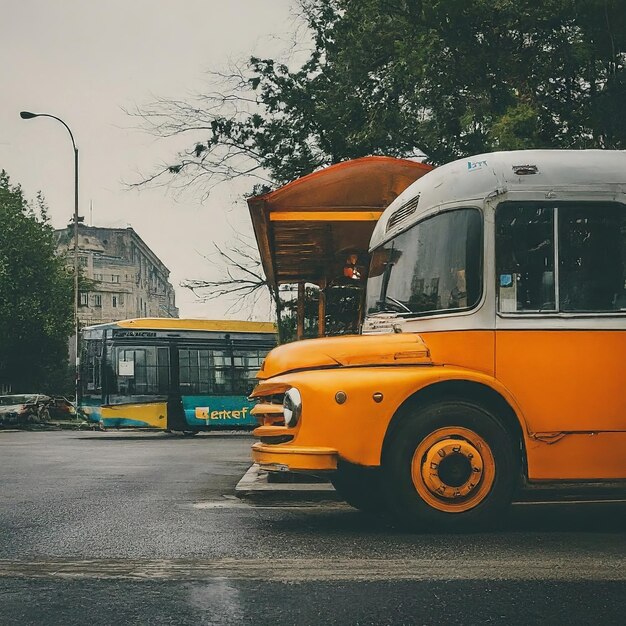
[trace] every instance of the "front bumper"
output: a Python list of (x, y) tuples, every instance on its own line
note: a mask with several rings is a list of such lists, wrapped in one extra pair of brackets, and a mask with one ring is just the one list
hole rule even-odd
[(270, 445), (259, 442), (252, 445), (252, 458), (263, 469), (269, 471), (333, 471), (337, 469), (337, 463), (338, 455), (337, 451), (331, 448), (317, 447), (301, 447), (289, 445)]

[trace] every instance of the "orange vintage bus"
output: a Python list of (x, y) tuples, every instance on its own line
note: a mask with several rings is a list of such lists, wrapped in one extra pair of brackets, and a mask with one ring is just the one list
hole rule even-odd
[(387, 508), (409, 524), (452, 528), (492, 521), (507, 507), (517, 486), (535, 483), (597, 483), (626, 481), (626, 151), (540, 151), (490, 153), (454, 162), (430, 172), (410, 186), (385, 210), (371, 238), (366, 314), (361, 336), (317, 339), (280, 346), (268, 354), (252, 396), (259, 402), (253, 411), (259, 422), (252, 456), (265, 470), (329, 471), (336, 487), (346, 500), (360, 509)]

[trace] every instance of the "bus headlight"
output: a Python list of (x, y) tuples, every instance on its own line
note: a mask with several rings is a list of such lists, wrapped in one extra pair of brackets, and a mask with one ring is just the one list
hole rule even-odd
[(293, 427), (297, 424), (302, 412), (302, 401), (300, 392), (294, 387), (292, 387), (285, 393), (283, 403), (283, 408), (285, 423), (286, 426)]

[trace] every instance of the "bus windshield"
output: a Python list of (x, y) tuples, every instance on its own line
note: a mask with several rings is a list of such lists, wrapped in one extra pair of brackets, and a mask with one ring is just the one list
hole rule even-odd
[(482, 291), (482, 221), (480, 212), (476, 209), (459, 209), (439, 214), (420, 222), (373, 251), (367, 287), (367, 313), (392, 312), (402, 315), (416, 315), (463, 310), (475, 306), (480, 299)]
[(81, 359), (81, 395), (83, 398), (88, 397), (100, 398), (102, 394), (102, 375), (101, 360), (103, 352), (103, 330), (83, 330), (82, 352)]

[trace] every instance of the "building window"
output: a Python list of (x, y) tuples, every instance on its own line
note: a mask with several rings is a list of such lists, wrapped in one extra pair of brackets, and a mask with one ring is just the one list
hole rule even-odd
[(94, 306), (97, 307), (102, 307), (102, 298), (101, 294), (94, 294)]
[(86, 267), (88, 264), (88, 258), (85, 256), (79, 256), (79, 265), (82, 267)]
[(113, 308), (117, 308), (118, 304), (118, 297), (117, 295), (113, 295), (112, 298), (112, 306)]
[(81, 292), (80, 295), (80, 306), (88, 306), (89, 302), (88, 297), (89, 299), (89, 297), (88, 293)]
[(112, 275), (111, 278), (111, 282), (114, 283), (118, 283), (120, 282), (120, 278), (119, 275)]
[(123, 306), (124, 304), (124, 294), (119, 294), (118, 297), (118, 302), (119, 306)]
[(98, 273), (94, 273), (94, 280), (101, 281), (102, 281), (103, 277), (103, 275)]

